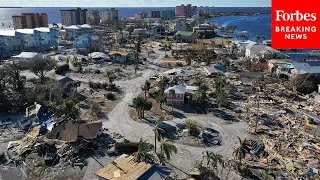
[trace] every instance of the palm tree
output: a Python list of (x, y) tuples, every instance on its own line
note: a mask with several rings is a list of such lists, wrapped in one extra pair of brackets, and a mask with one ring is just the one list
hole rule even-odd
[(157, 84), (159, 88), (161, 91), (162, 95), (163, 95), (167, 84), (168, 84), (170, 80), (166, 77), (162, 77), (164, 78), (157, 82), (159, 83)]
[(244, 159), (246, 155), (246, 154), (250, 153), (251, 148), (251, 144), (249, 140), (246, 139), (242, 140), (241, 141), (240, 137), (238, 137), (239, 141), (239, 146), (236, 148), (235, 153), (236, 158), (240, 161), (240, 165), (242, 163), (242, 159)]
[(155, 147), (154, 151), (156, 152), (156, 142), (159, 141), (159, 142), (164, 139), (166, 131), (165, 133), (165, 130), (160, 127), (161, 125), (161, 121), (157, 121), (155, 128), (154, 126), (155, 139), (155, 143), (154, 141)]
[(173, 108), (174, 100), (175, 90), (174, 89), (170, 89), (169, 92), (170, 95), (172, 100), (171, 99), (172, 111), (173, 113)]
[(213, 152), (210, 152), (206, 151), (204, 156), (203, 157), (201, 162), (196, 165), (198, 166), (196, 166), (200, 172), (200, 178), (205, 179), (218, 179), (217, 176), (218, 176), (217, 171), (218, 173), (218, 164), (221, 164), (222, 166), (222, 170), (224, 167), (224, 161), (221, 155)]
[(138, 117), (141, 118), (142, 116), (142, 111), (141, 111), (143, 107), (143, 98), (140, 96), (139, 96), (133, 99), (133, 105), (136, 109), (138, 113)]
[(140, 118), (144, 118), (144, 111), (146, 110), (150, 110), (152, 107), (152, 102), (145, 98), (141, 96), (139, 96), (133, 99), (133, 105), (136, 109), (138, 113), (138, 117)]
[(162, 90), (156, 92), (156, 99), (157, 101), (160, 105), (160, 109), (162, 109), (162, 105), (164, 102), (164, 96), (162, 92), (160, 91)]
[(167, 141), (162, 141), (161, 143), (160, 150), (161, 148), (160, 158), (160, 162), (163, 164), (165, 160), (170, 160), (172, 156), (173, 153), (177, 154), (177, 149), (175, 145), (171, 144), (172, 140), (165, 140)]
[(112, 83), (114, 76), (114, 72), (111, 70), (110, 70), (106, 72), (106, 75), (110, 84), (112, 84)]
[(141, 162), (154, 162), (154, 157), (152, 153), (151, 154), (151, 149), (149, 144), (145, 141), (141, 140), (143, 139), (141, 138), (138, 145), (138, 150), (135, 155), (136, 161)]
[(224, 163), (224, 161), (222, 155), (221, 155), (217, 153), (211, 152), (206, 151), (205, 156), (204, 154), (203, 159), (205, 159), (208, 166), (209, 165), (214, 168), (217, 168), (219, 163), (223, 165)]
[(148, 90), (148, 93), (151, 87), (151, 84), (147, 79), (144, 85), (145, 91), (145, 96), (146, 98), (146, 93)]

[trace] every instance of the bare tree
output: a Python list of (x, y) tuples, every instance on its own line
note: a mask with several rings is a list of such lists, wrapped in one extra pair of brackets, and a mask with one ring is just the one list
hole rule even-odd
[(28, 60), (28, 62), (26, 62), (26, 68), (33, 72), (34, 74), (40, 78), (40, 81), (41, 83), (45, 81), (45, 76), (46, 72), (51, 70), (55, 67), (56, 63), (53, 59), (49, 58), (45, 58), (41, 57), (42, 58), (36, 58)]

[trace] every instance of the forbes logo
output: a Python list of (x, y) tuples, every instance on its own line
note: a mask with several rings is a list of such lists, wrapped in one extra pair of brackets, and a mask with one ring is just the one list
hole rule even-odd
[(275, 21), (316, 21), (317, 19), (317, 14), (315, 13), (300, 13), (298, 9), (295, 13), (287, 13), (283, 10), (275, 10), (276, 14), (276, 18)]

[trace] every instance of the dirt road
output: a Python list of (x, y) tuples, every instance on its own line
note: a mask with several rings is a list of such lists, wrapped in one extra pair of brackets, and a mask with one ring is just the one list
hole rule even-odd
[[(193, 147), (175, 143), (175, 144), (178, 149), (178, 153), (174, 155), (170, 161), (171, 164), (186, 172), (190, 172), (198, 160), (201, 160), (203, 152), (207, 150), (216, 152), (226, 157), (232, 156), (233, 148), (238, 142), (237, 135), (241, 138), (248, 138), (247, 129), (247, 122), (230, 123), (222, 119), (216, 117), (212, 114), (202, 115), (194, 115), (190, 116), (186, 114), (187, 118), (190, 118), (196, 120), (204, 126), (213, 128), (219, 131), (222, 137), (222, 145), (217, 147), (204, 148), (200, 147)], [(128, 105), (132, 103), (132, 99), (138, 95), (141, 91), (141, 87), (148, 78), (156, 73), (156, 67), (154, 71), (150, 69), (143, 71), (142, 76), (138, 78), (122, 82), (114, 82), (124, 90), (124, 97), (108, 115), (108, 120), (104, 121), (103, 124), (104, 128), (109, 129), (109, 132), (115, 132), (120, 134), (130, 141), (137, 141), (141, 138), (153, 144), (154, 142), (154, 134), (151, 126), (145, 123), (137, 122), (130, 118), (129, 112), (131, 107)], [(154, 51), (160, 56), (153, 62), (160, 62), (164, 55), (164, 53), (154, 48)], [(174, 168), (174, 172), (179, 175), (180, 178), (187, 176), (181, 171)], [(183, 123), (184, 119), (173, 119), (172, 123)], [(237, 179), (237, 175), (235, 172), (230, 176)], [(88, 175), (95, 172), (93, 168), (91, 172), (87, 172)], [(91, 164), (96, 162), (90, 161)], [(84, 177), (90, 177), (89, 175)]]

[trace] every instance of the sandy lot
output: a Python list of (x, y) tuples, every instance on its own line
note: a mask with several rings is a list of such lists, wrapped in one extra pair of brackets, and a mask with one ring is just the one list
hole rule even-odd
[[(186, 118), (182, 119), (175, 119), (168, 122), (173, 124), (182, 123), (187, 118), (194, 119), (203, 125), (201, 126), (213, 128), (219, 131), (222, 137), (222, 145), (218, 147), (208, 147), (210, 148), (194, 147), (188, 146), (176, 143), (175, 144), (178, 149), (178, 153), (174, 155), (170, 162), (173, 165), (186, 172), (190, 172), (198, 160), (201, 160), (203, 152), (207, 150), (219, 153), (225, 157), (231, 156), (233, 152), (233, 148), (238, 142), (237, 135), (241, 138), (248, 138), (247, 129), (247, 123), (245, 122), (232, 123), (216, 117), (211, 114), (202, 115), (192, 114), (185, 114)], [(144, 123), (140, 123), (131, 119), (129, 111), (130, 111), (130, 106), (133, 98), (141, 93), (141, 87), (145, 81), (151, 76), (155, 74), (156, 66), (155, 70), (148, 69), (143, 72), (142, 76), (134, 79), (121, 82), (116, 82), (124, 91), (124, 96), (121, 102), (117, 104), (113, 110), (108, 115), (108, 120), (103, 122), (103, 126), (111, 132), (115, 132), (120, 134), (131, 141), (137, 141), (141, 138), (153, 144), (154, 142), (154, 135), (152, 127), (148, 124)], [(88, 168), (84, 179), (94, 177), (94, 173), (96, 172), (96, 168)], [(158, 62), (164, 57), (164, 53), (154, 48), (154, 51), (160, 56), (153, 61)], [(174, 169), (174, 173), (178, 175), (180, 179), (186, 176), (181, 170)], [(232, 173), (231, 177), (225, 179), (235, 179), (239, 178), (236, 173)], [(94, 164), (93, 160), (90, 160), (89, 165)]]

